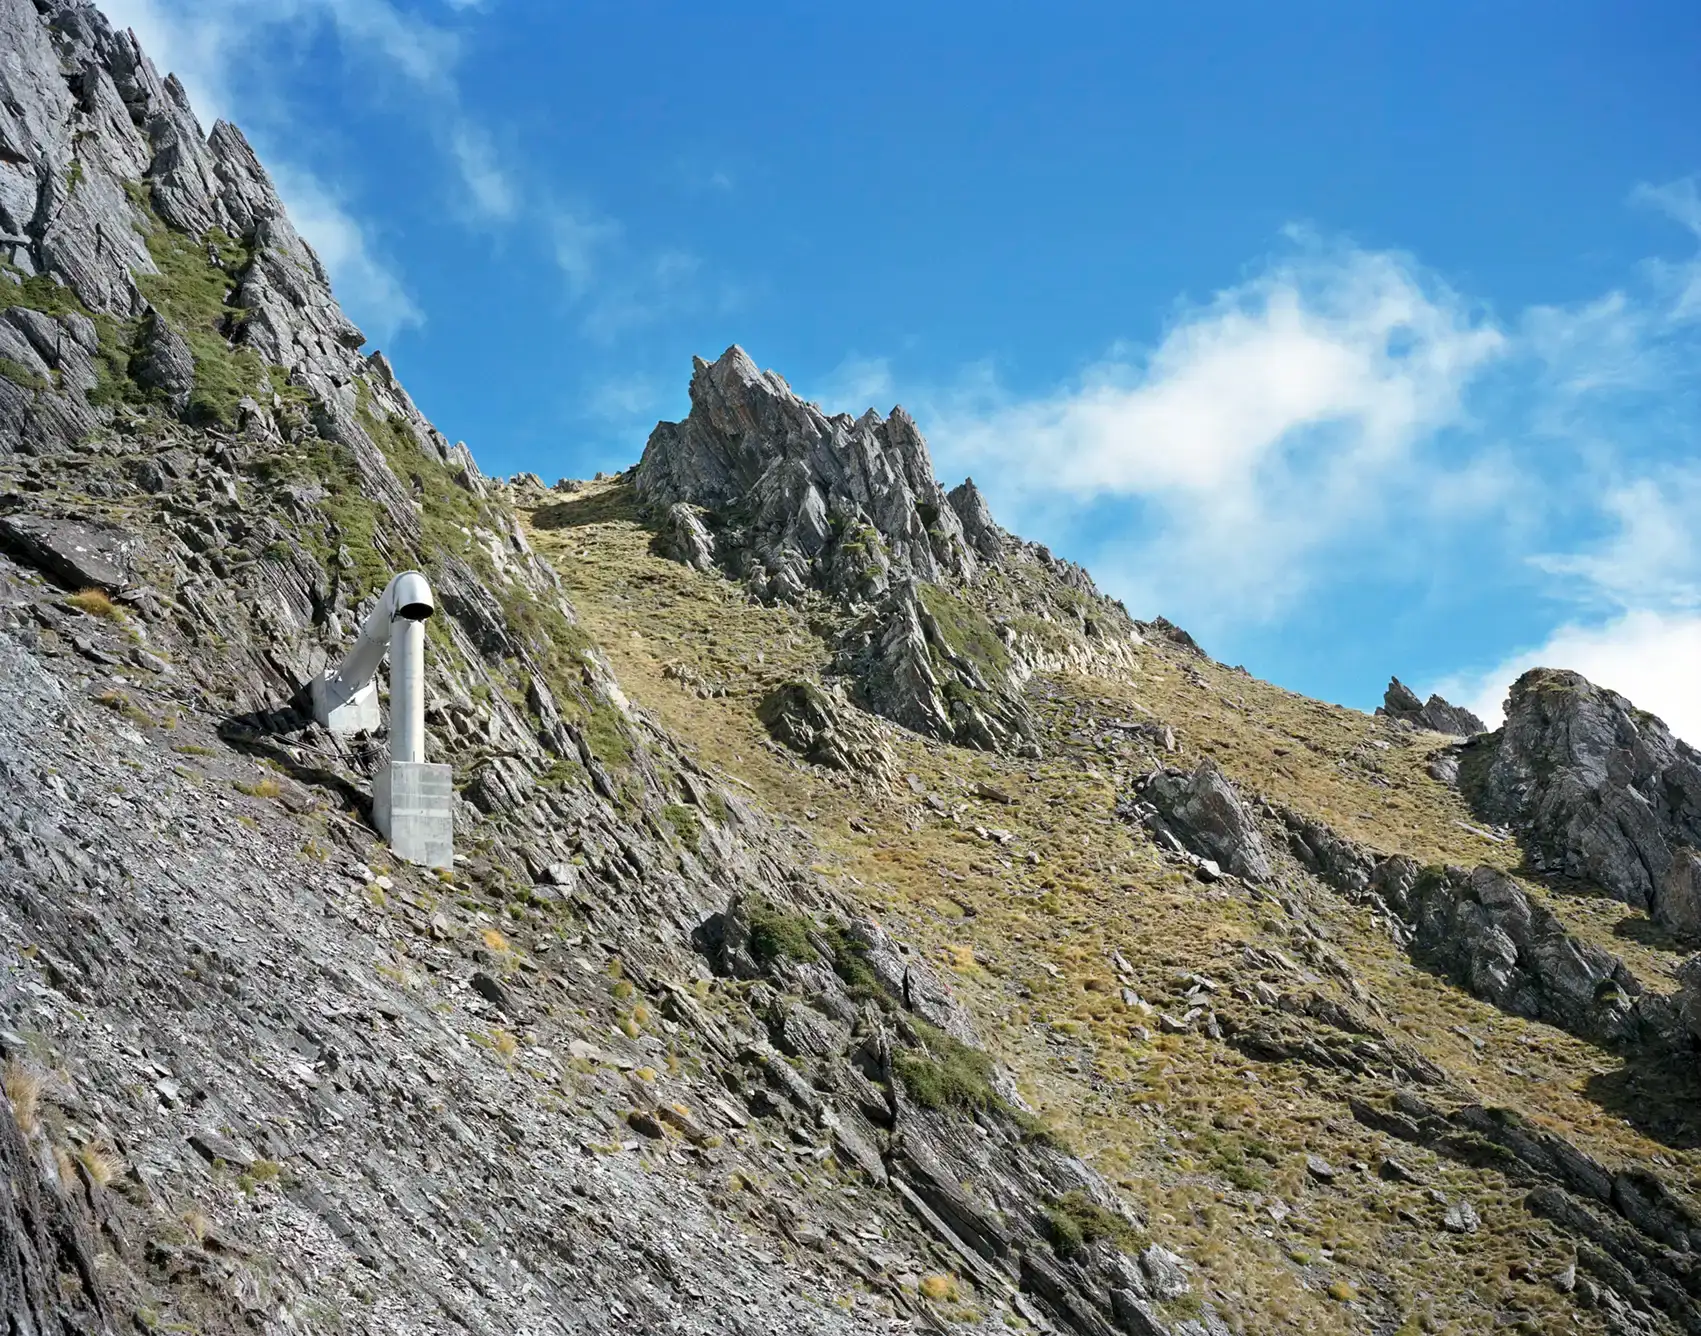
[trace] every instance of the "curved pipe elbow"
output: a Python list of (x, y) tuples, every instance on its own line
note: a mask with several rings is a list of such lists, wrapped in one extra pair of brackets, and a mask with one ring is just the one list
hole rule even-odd
[(388, 620), (400, 618), (412, 621), (422, 621), (431, 617), (435, 610), (434, 596), (424, 575), (416, 571), (408, 571), (397, 575), (386, 590), (383, 603), (389, 611)]

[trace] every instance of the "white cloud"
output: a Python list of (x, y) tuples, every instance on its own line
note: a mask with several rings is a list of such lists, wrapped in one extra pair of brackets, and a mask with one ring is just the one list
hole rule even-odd
[(582, 401), (582, 409), (587, 415), (608, 423), (629, 425), (640, 419), (658, 420), (658, 409), (668, 393), (668, 388), (654, 377), (640, 374), (627, 374), (612, 377), (598, 384)]
[(571, 296), (584, 296), (592, 278), (593, 260), (596, 267), (597, 290), (582, 315), (581, 329), (589, 338), (605, 343), (660, 319), (709, 309), (725, 311), (738, 302), (737, 290), (723, 284), (718, 292), (702, 283), (702, 258), (684, 250), (665, 249), (644, 257), (618, 245), (618, 229), (610, 223), (578, 223), (565, 234), (575, 245), (563, 247), (558, 236), (557, 258), (567, 278)]
[(1322, 246), (1297, 233), (1298, 253), (1204, 305), (1182, 310), (1160, 343), (1142, 355), (1119, 347), (1068, 387), (1038, 399), (1017, 402), (982, 385), (973, 404), (945, 405), (932, 436), (941, 456), (955, 467), (997, 479), (998, 490), (1032, 510), (1124, 498), (1140, 504), (1141, 531), (1102, 553), (1118, 564), (1108, 583), (1126, 594), (1173, 608), (1179, 600), (1219, 618), (1271, 616), (1307, 586), (1313, 562), (1333, 543), (1379, 531), (1384, 506), (1397, 492), (1419, 486), (1469, 498), (1496, 481), (1491, 472), (1434, 468), (1420, 478), (1412, 468), (1415, 449), (1438, 431), (1462, 419), (1464, 390), (1507, 346), (1495, 324), (1401, 255)]
[(393, 339), (400, 330), (423, 323), (423, 314), (395, 273), (375, 255), (369, 234), (314, 177), (286, 163), (278, 163), (273, 173), (280, 195), (284, 199), (297, 230), (312, 244), (334, 279), (339, 302), (366, 328), (368, 334), (381, 340)]
[(883, 357), (864, 357), (853, 355), (847, 357), (827, 375), (814, 397), (829, 412), (848, 412), (857, 417), (873, 406), (883, 412), (892, 406), (895, 389), (890, 359)]
[(1701, 472), (1674, 468), (1604, 488), (1597, 504), (1616, 530), (1604, 542), (1577, 552), (1539, 555), (1533, 559), (1538, 568), (1573, 580), (1573, 596), (1579, 602), (1601, 602), (1621, 610), (1631, 608), (1678, 610), (1701, 608), (1701, 534), (1694, 519), (1701, 511)]
[(619, 229), (609, 221), (593, 217), (579, 211), (564, 209), (556, 212), (549, 221), (554, 258), (566, 280), (569, 292), (574, 297), (581, 296), (591, 285), (603, 250), (618, 236)]
[(1643, 610), (1629, 611), (1601, 625), (1562, 624), (1536, 648), (1513, 655), (1484, 672), (1458, 675), (1436, 684), (1435, 689), (1448, 698), (1468, 705), (1493, 728), (1501, 722), (1508, 687), (1523, 673), (1534, 666), (1575, 670), (1598, 685), (1612, 689), (1663, 719), (1679, 736), (1701, 746), (1701, 627), (1701, 615)]
[(376, 59), (431, 100), (427, 119), (440, 133), (444, 150), (458, 172), (477, 215), (495, 221), (509, 220), (516, 212), (515, 191), (485, 131), (464, 111), (455, 75), (460, 46), (457, 36), (383, 0), (120, 0), (103, 0), (103, 9), (117, 26), (133, 28), (146, 51), (160, 69), (178, 74), (197, 113), (208, 124), (216, 118), (234, 119), (260, 95), (241, 72), (255, 60), (277, 60), (281, 42), (316, 24), (328, 24), (351, 59)]
[(1184, 316), (1144, 359), (1116, 355), (1089, 369), (1078, 386), (1044, 400), (1013, 406), (971, 429), (970, 448), (991, 458), (1014, 461), (1047, 488), (1086, 494), (1208, 494), (1249, 488), (1262, 468), (1316, 452), (1367, 463), (1395, 456), (1419, 434), (1457, 416), (1462, 389), (1475, 371), (1504, 345), (1499, 331), (1472, 316), (1447, 289), (1425, 290), (1421, 277), (1399, 256), (1351, 251), (1286, 264)]
[(498, 155), (488, 136), (476, 126), (463, 119), (450, 132), (451, 150), (462, 178), (471, 196), (475, 214), (496, 221), (507, 221), (514, 217), (518, 209), (516, 192), (507, 174), (500, 164)]

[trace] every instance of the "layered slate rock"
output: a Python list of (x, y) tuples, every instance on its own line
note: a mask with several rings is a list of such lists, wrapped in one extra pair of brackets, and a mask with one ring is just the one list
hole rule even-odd
[(937, 586), (907, 578), (840, 636), (837, 663), (855, 682), (869, 708), (917, 732), (988, 750), (1033, 751), (1034, 720), (1019, 690), (1026, 674), (986, 617), (966, 601)]
[(1556, 917), (1501, 871), (1483, 865), (1469, 871), (1452, 867), (1421, 868), (1413, 859), (1395, 856), (1380, 863), (1370, 878), (1369, 889), (1413, 928), (1411, 947), (1420, 957), (1437, 964), (1470, 992), (1513, 1014), (1546, 1021), (1581, 1036), (1607, 1041), (1636, 1040), (1642, 1033), (1636, 1003), (1645, 990), (1621, 959), (1568, 933)]
[(1461, 770), (1468, 797), (1485, 817), (1514, 827), (1533, 866), (1546, 873), (1592, 882), (1629, 905), (1647, 909), (1666, 928), (1687, 936), (1701, 935), (1701, 755), (1673, 735), (1663, 722), (1612, 691), (1597, 687), (1575, 672), (1535, 668), (1511, 687), (1504, 727), (1471, 749)]
[(1395, 676), (1385, 692), (1384, 705), (1377, 708), (1376, 714), (1422, 729), (1462, 737), (1470, 737), (1487, 731), (1484, 722), (1470, 710), (1450, 703), (1438, 694), (1432, 694), (1426, 702)]
[(1682, 1021), (1663, 1000), (1650, 994), (1621, 958), (1568, 932), (1558, 918), (1507, 874), (1491, 867), (1424, 866), (1404, 855), (1385, 856), (1343, 837), (1321, 821), (1284, 810), (1289, 846), (1303, 867), (1351, 899), (1368, 905), (1390, 926), (1392, 936), (1418, 960), (1441, 971), (1471, 993), (1509, 1013), (1543, 1021), (1599, 1043), (1670, 1042)]
[(757, 714), (774, 739), (816, 765), (861, 777), (885, 780), (896, 774), (895, 756), (866, 715), (859, 715), (830, 691), (813, 682), (795, 679), (771, 689), (763, 698)]

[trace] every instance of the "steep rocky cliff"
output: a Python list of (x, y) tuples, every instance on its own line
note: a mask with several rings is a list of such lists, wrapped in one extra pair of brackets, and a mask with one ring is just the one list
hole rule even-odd
[[(1701, 1329), (1696, 976), (1672, 871), (1693, 847), (1686, 747), (1614, 697), (1567, 678), (1564, 702), (1519, 685), (1503, 731), (1459, 745), (1435, 719), (1371, 718), (1293, 696), (1212, 661), (1168, 622), (1135, 623), (1079, 569), (1002, 530), (971, 481), (946, 492), (908, 414), (827, 417), (735, 348), (693, 370), (691, 415), (659, 428), (628, 475), (559, 489), (490, 479), (422, 418), (385, 358), (364, 348), (238, 130), (201, 131), (179, 87), (82, 0), (0, 1), (0, 843), (0, 1305), (13, 1331), (734, 1332), (1016, 1331), (1157, 1333)], [(457, 860), (439, 875), (396, 861), (370, 826), (385, 734), (340, 740), (311, 722), (302, 686), (343, 652), (392, 571), (425, 570), (442, 607), (428, 627), (428, 757), (454, 768)]]

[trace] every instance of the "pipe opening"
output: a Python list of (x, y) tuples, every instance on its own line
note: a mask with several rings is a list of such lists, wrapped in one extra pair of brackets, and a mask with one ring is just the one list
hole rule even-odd
[(428, 619), (433, 615), (434, 609), (431, 603), (422, 601), (405, 604), (397, 609), (395, 616), (399, 618), (414, 621), (423, 621)]

